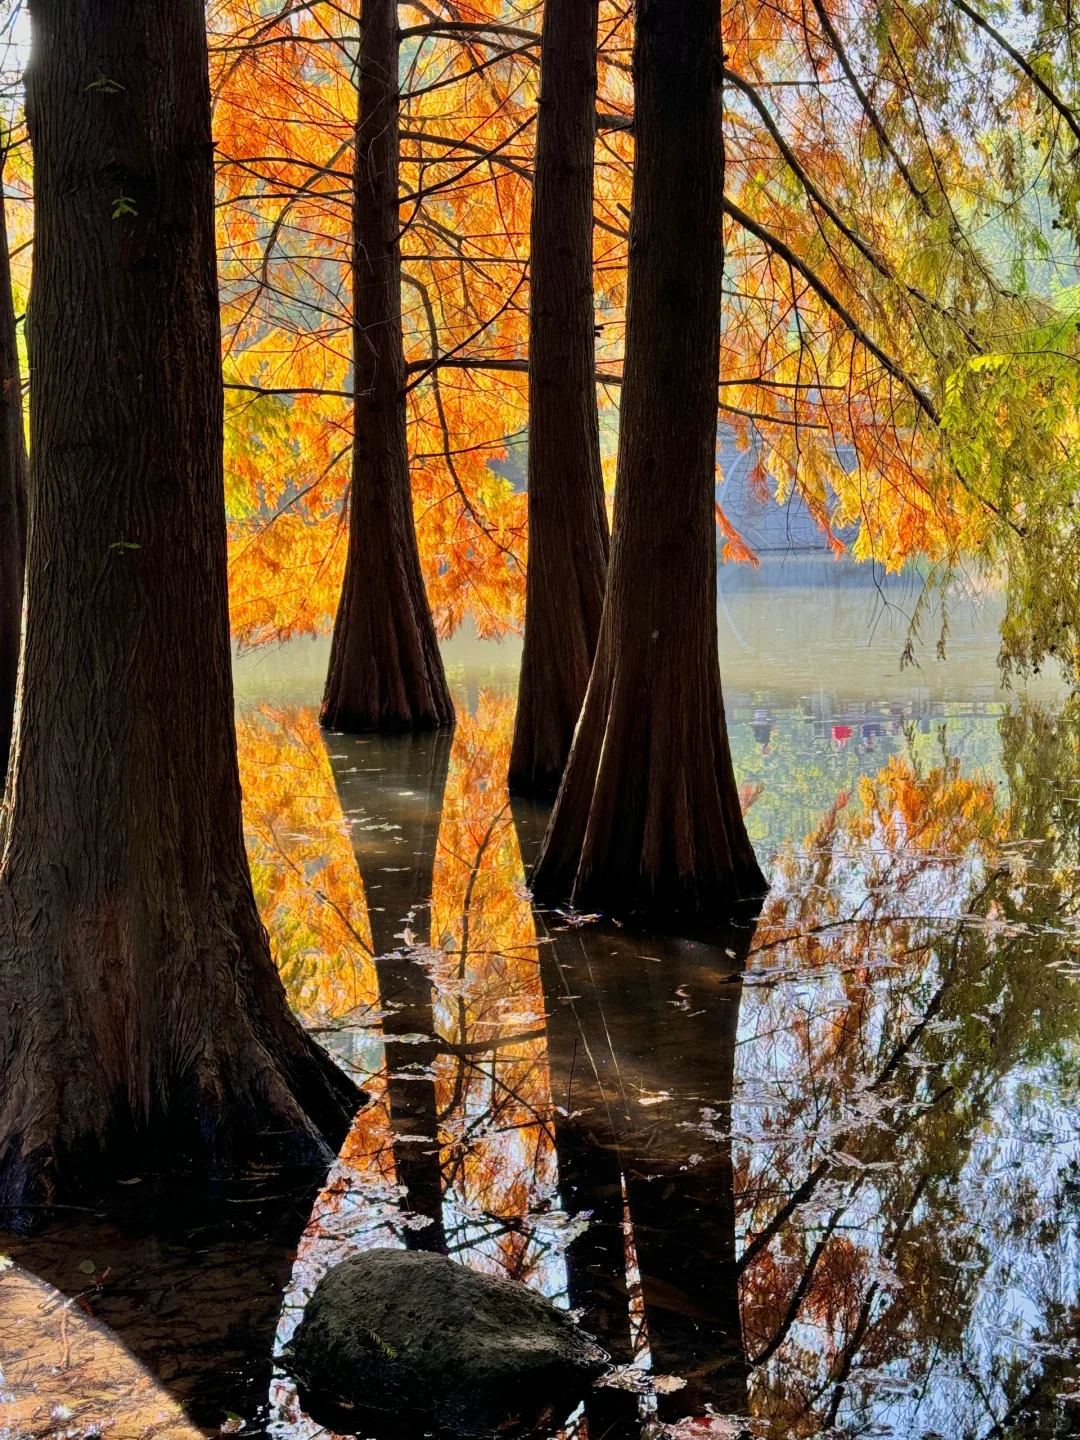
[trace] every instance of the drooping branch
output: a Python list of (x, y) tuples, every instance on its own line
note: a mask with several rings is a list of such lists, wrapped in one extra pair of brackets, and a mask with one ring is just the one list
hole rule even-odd
[(920, 289), (900, 279), (882, 255), (848, 224), (809, 174), (784, 137), (759, 93), (745, 78), (725, 67), (724, 74), (725, 82), (735, 87), (744, 95), (754, 108), (784, 160), (809, 197), (829, 218), (836, 227), (883, 278), (902, 287), (910, 296), (957, 324), (972, 343), (975, 337), (956, 318)]
[(842, 302), (817, 274), (791, 247), (750, 216), (725, 195), (723, 201), (723, 211), (805, 278), (810, 286), (845, 325), (857, 341), (877, 359), (884, 369), (907, 389), (919, 407), (935, 426), (939, 425), (940, 417), (931, 399), (899, 362), (887, 353), (865, 330)]
[(953, 5), (966, 16), (1007, 55), (1066, 122), (1076, 139), (1080, 144), (1080, 118), (1077, 114), (1038, 73), (1026, 58), (985, 18), (964, 0), (952, 0)]
[(812, 0), (820, 24), (859, 103), (881, 143), (891, 157), (911, 194), (916, 200), (925, 215), (930, 213), (929, 205), (924, 192), (917, 185), (908, 167), (899, 153), (874, 105), (855, 74), (844, 46), (821, 0)]

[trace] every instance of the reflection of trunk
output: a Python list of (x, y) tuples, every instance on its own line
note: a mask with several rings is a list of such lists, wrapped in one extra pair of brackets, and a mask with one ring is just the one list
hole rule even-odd
[(453, 710), (423, 581), (414, 524), (407, 448), (405, 376), (401, 326), (401, 265), (399, 235), (398, 18), (395, 0), (362, 0), (357, 117), (354, 152), (353, 281), (354, 443), (346, 571), (336, 619), (322, 713), (322, 722), (336, 731), (420, 730), (453, 724)]
[[(581, 990), (573, 971), (575, 944), (567, 937), (559, 936), (555, 945), (542, 944), (538, 950), (547, 1022), (547, 1054), (552, 1087), (553, 1117), (561, 1204), (567, 1215), (589, 1214), (588, 1226), (566, 1249), (568, 1299), (572, 1309), (580, 1311), (582, 1327), (595, 1336), (617, 1365), (628, 1365), (633, 1358), (626, 1278), (622, 1165), (587, 1046), (595, 1035), (603, 1033), (603, 1017), (592, 992)], [(608, 1388), (593, 1388), (586, 1400), (589, 1440), (617, 1440), (634, 1433), (638, 1402), (628, 1393)], [(570, 993), (580, 998), (570, 1003)], [(536, 928), (542, 934), (540, 916)]]
[[(743, 1347), (739, 1307), (734, 1180), (730, 1134), (741, 982), (730, 978), (730, 966), (742, 964), (753, 933), (748, 926), (728, 942), (743, 958), (729, 963), (722, 953), (700, 960), (700, 949), (663, 950), (664, 962), (656, 977), (673, 995), (681, 988), (688, 997), (689, 1011), (666, 1021), (667, 1051), (651, 1026), (642, 1032), (635, 1054), (648, 1066), (659, 1053), (652, 1084), (672, 1087), (672, 1102), (657, 1105), (639, 1129), (639, 1151), (627, 1166), (628, 1205), (635, 1238), (654, 1368), (661, 1373), (675, 1373), (688, 1382), (685, 1389), (661, 1401), (661, 1413), (702, 1414), (707, 1403), (719, 1412), (742, 1413), (747, 1409), (747, 1366)], [(710, 1138), (696, 1137), (692, 1129), (672, 1134), (678, 1123), (700, 1123), (702, 1108), (711, 1108)], [(686, 1151), (705, 1158), (691, 1162)], [(726, 975), (714, 973), (718, 961)], [(654, 1018), (661, 1008), (654, 1000)]]
[[(591, 988), (579, 992), (569, 976), (580, 955), (577, 937), (555, 932), (553, 944), (541, 943), (538, 950), (546, 1016), (546, 1047), (550, 1077), (561, 1202), (567, 1215), (591, 1212), (590, 1225), (566, 1250), (570, 1305), (583, 1312), (582, 1325), (597, 1337), (618, 1364), (628, 1363), (631, 1357), (625, 1285), (621, 1159), (600, 1122), (605, 1103), (597, 1098), (597, 1083), (588, 1046), (592, 1035), (602, 1029), (603, 1017)], [(516, 798), (511, 807), (525, 871), (534, 864), (547, 813), (545, 806)], [(548, 927), (543, 912), (535, 911), (537, 935), (543, 937)]]
[[(548, 928), (553, 944), (540, 946), (553, 1100), (571, 1114), (555, 1117), (561, 1193), (568, 1211), (592, 1210), (595, 1222), (567, 1251), (572, 1303), (587, 1310), (583, 1321), (621, 1363), (628, 1359), (629, 1313), (624, 1255), (622, 1185), (636, 1250), (653, 1371), (681, 1376), (687, 1387), (659, 1399), (661, 1417), (703, 1414), (707, 1405), (726, 1413), (745, 1413), (747, 1366), (742, 1346), (736, 1258), (734, 1179), (729, 1135), (742, 969), (754, 928), (745, 924), (705, 945), (672, 940), (631, 941), (625, 931), (553, 929), (538, 911), (538, 932)], [(535, 849), (538, 811), (517, 803), (514, 812), (524, 858)]]
[[(739, 981), (727, 979), (734, 964), (722, 951), (653, 941), (648, 948), (661, 962), (648, 961), (621, 935), (580, 932), (557, 938), (552, 947), (562, 994), (582, 997), (548, 1006), (550, 1011), (572, 1009), (581, 1034), (571, 1109), (586, 1112), (566, 1125), (563, 1141), (572, 1174), (581, 1169), (580, 1155), (605, 1147), (622, 1176), (641, 1280), (645, 1320), (654, 1371), (684, 1378), (686, 1388), (660, 1400), (661, 1415), (702, 1414), (707, 1403), (726, 1413), (746, 1410), (746, 1366), (742, 1347), (735, 1254), (735, 1201), (728, 1135), (740, 993)], [(610, 1225), (616, 1220), (611, 1173), (606, 1173), (603, 1191), (590, 1206)], [(711, 1108), (717, 1139), (680, 1125), (700, 1125), (702, 1108)], [(726, 942), (746, 952), (750, 930)], [(606, 1259), (621, 1249), (622, 1233), (608, 1241)], [(665, 1093), (670, 1097), (655, 1104), (642, 1103)]]
[(508, 784), (512, 793), (554, 795), (566, 762), (594, 656), (603, 600), (608, 543), (596, 400), (593, 280), (593, 159), (595, 139), (597, 0), (548, 0), (544, 8), (531, 234), (530, 275), (528, 523), (529, 544), (525, 635)]
[(26, 459), (21, 382), (2, 184), (2, 169), (0, 165), (0, 789), (6, 770), (14, 709), (21, 630), (26, 517)]
[(395, 1166), (399, 1183), (407, 1190), (402, 1209), (431, 1223), (404, 1232), (410, 1248), (446, 1251), (442, 1216), (442, 1174), (435, 1086), (431, 1071), (439, 1048), (432, 1043), (394, 1042), (393, 1036), (433, 1035), (432, 985), (421, 964), (402, 949), (406, 922), (418, 944), (430, 940), (430, 900), (442, 802), (449, 760), (450, 736), (445, 734), (351, 741), (331, 736), (332, 766), (343, 811), (351, 826), (353, 845), (368, 904), (385, 1043), (388, 1103), (393, 1134)]
[(537, 896), (606, 912), (725, 914), (744, 896), (763, 893), (765, 886), (743, 825), (724, 716), (717, 652), (714, 494), (721, 301), (723, 153), (721, 123), (720, 0), (639, 0), (635, 41), (635, 162), (630, 236), (625, 365), (611, 562), (596, 658), (575, 741), (532, 883)]
[(27, 615), (20, 718), (0, 889), (0, 1201), (15, 1202), (76, 1191), (81, 1202), (112, 1180), (158, 1168), (223, 1173), (253, 1160), (328, 1165), (355, 1112), (359, 1092), (292, 1016), (256, 906), (242, 832), (228, 626), (220, 346), (214, 223), (213, 158), (203, 0), (30, 0), (33, 46), (27, 77), (27, 113), (34, 149), (35, 251), (30, 327), (33, 472), (26, 574)]

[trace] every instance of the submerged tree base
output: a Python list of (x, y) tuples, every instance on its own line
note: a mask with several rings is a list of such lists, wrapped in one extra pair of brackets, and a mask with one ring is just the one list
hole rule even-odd
[(411, 518), (402, 499), (391, 550), (391, 564), (364, 563), (353, 551), (353, 534), (370, 543), (371, 526), (360, 519), (352, 520), (350, 555), (333, 636), (328, 674), (319, 720), (326, 729), (352, 734), (368, 732), (405, 733), (453, 727), (455, 713), (422, 580)]
[[(0, 950), (5, 962), (0, 995), (0, 1217), (17, 1227), (33, 1226), (52, 1203), (98, 1203), (130, 1177), (181, 1175), (213, 1182), (269, 1166), (325, 1171), (348, 1132), (355, 1112), (368, 1098), (304, 1030), (290, 1011), (257, 916), (244, 945), (236, 931), (211, 955), (208, 946), (174, 944), (141, 953), (138, 980), (120, 987), (131, 938), (82, 932), (76, 945), (29, 946), (0, 925)], [(169, 989), (189, 965), (193, 984)], [(10, 902), (10, 885), (2, 885), (0, 907)]]
[(652, 660), (649, 646), (628, 646), (620, 664), (612, 663), (613, 635), (605, 632), (566, 773), (530, 883), (535, 898), (542, 904), (572, 903), (577, 909), (654, 923), (706, 923), (732, 917), (769, 889), (745, 830), (729, 749), (717, 663), (700, 656), (711, 640), (707, 632), (675, 685), (668, 672), (676, 646)]

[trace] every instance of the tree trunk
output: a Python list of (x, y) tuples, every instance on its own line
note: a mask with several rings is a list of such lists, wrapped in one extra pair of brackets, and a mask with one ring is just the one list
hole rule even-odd
[(407, 448), (405, 374), (401, 327), (401, 262), (399, 237), (398, 28), (396, 0), (362, 0), (357, 119), (354, 156), (353, 263), (354, 444), (346, 571), (335, 624), (321, 720), (329, 728), (352, 733), (369, 730), (423, 730), (453, 724), (454, 714), (423, 581), (414, 524)]
[(766, 888), (742, 821), (724, 717), (717, 652), (714, 498), (723, 249), (720, 0), (639, 0), (634, 54), (636, 154), (631, 222), (626, 347), (612, 556), (597, 654), (575, 742), (532, 882), (536, 897), (609, 912), (690, 919), (723, 911)]
[[(443, 1217), (443, 1180), (437, 1099), (433, 1067), (441, 1050), (436, 1039), (431, 977), (401, 938), (407, 925), (420, 945), (430, 943), (432, 887), (442, 808), (450, 755), (450, 735), (394, 737), (379, 742), (355, 741), (330, 760), (343, 813), (350, 819), (353, 846), (367, 901), (382, 1021), (389, 1115), (397, 1180), (402, 1189), (403, 1237), (407, 1248), (447, 1252)], [(419, 1035), (430, 1037), (425, 1041), (398, 1038)]]
[(6, 773), (15, 705), (21, 631), (26, 534), (26, 454), (23, 420), (22, 390), (10, 272), (6, 222), (0, 162), (0, 790)]
[(291, 1016), (256, 907), (243, 843), (227, 616), (220, 340), (215, 261), (213, 163), (203, 0), (31, 0), (32, 43), (27, 105), (35, 162), (36, 255), (30, 313), (32, 477), (23, 686), (0, 882), (0, 1204), (11, 1207), (77, 1192), (81, 1203), (118, 1177), (184, 1168), (217, 1176), (252, 1161), (324, 1166), (345, 1134), (361, 1094)]
[(529, 547), (525, 631), (515, 727), (508, 782), (511, 794), (555, 796), (566, 763), (594, 658), (602, 611), (608, 552), (607, 523), (596, 404), (593, 279), (593, 163), (595, 136), (597, 0), (547, 0), (544, 12), (531, 231), (530, 278), (528, 520)]

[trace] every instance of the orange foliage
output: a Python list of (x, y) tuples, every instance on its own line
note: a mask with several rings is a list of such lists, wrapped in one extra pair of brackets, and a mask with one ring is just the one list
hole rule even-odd
[[(934, 411), (946, 375), (969, 344), (953, 315), (958, 288), (978, 286), (978, 265), (967, 259), (932, 273), (933, 227), (891, 167), (867, 163), (867, 128), (853, 119), (836, 56), (818, 19), (802, 4), (741, 0), (724, 8), (726, 62), (765, 102), (786, 157), (744, 89), (726, 85), (727, 197), (736, 210), (726, 224), (726, 293), (719, 407), (781, 504), (797, 489), (833, 549), (897, 568), (916, 552), (947, 564), (986, 530), (987, 510), (942, 462)], [(245, 642), (325, 629), (333, 616), (344, 562), (342, 507), (347, 497), (351, 442), (349, 288), (351, 149), (358, 3), (287, 5), (268, 16), (259, 0), (215, 0), (210, 9), (228, 414), (228, 486), (234, 631)], [(471, 614), (482, 636), (520, 627), (523, 605), (525, 501), (503, 470), (509, 458), (519, 465), (527, 417), (527, 273), (531, 170), (541, 7), (533, 0), (474, 0), (444, 8), (402, 6), (401, 212), (410, 453), (421, 556), (433, 612), (444, 635)], [(594, 233), (599, 391), (607, 475), (611, 482), (622, 345), (632, 158), (631, 28), (625, 6), (601, 4)], [(945, 196), (962, 189), (965, 203), (989, 183), (982, 157), (941, 138), (931, 178)], [(717, 509), (727, 560), (752, 557)], [(828, 198), (847, 234), (807, 196), (806, 183)], [(881, 81), (899, 95), (905, 82), (898, 72)], [(843, 31), (850, 19), (837, 3), (831, 22)]]
[[(351, 76), (357, 5), (299, 7), (268, 18), (258, 0), (220, 0), (211, 13), (215, 123), (219, 154), (221, 276), (227, 385), (287, 391), (268, 395), (234, 387), (228, 391), (228, 486), (234, 631), (245, 642), (324, 629), (333, 617), (344, 563), (341, 509), (348, 485), (351, 440), (349, 290), (351, 145), (356, 103)], [(432, 609), (442, 633), (450, 633), (469, 610), (483, 635), (519, 626), (522, 606), (524, 496), (491, 466), (507, 458), (507, 440), (525, 427), (524, 376), (425, 367), (432, 357), (466, 349), (492, 359), (523, 360), (527, 335), (525, 272), (528, 243), (528, 138), (535, 99), (535, 44), (510, 37), (491, 46), (479, 36), (464, 42), (434, 35), (404, 39), (401, 171), (405, 354), (409, 369), (409, 440), (418, 535)], [(457, 19), (527, 27), (534, 12), (492, 5), (463, 8)]]

